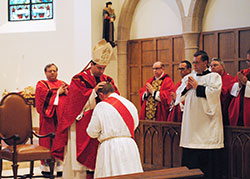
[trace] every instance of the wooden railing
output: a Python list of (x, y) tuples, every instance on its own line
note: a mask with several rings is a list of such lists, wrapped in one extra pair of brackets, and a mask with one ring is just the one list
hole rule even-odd
[[(181, 156), (182, 150), (179, 146), (181, 131), (180, 123), (161, 122), (149, 121), (140, 121), (140, 124), (135, 133), (135, 137), (137, 144), (139, 148), (144, 170), (150, 170), (166, 168), (179, 167), (181, 166)], [(225, 143), (224, 156), (224, 164), (223, 162), (224, 170), (224, 175), (226, 179), (250, 179), (250, 128), (226, 126), (224, 130)]]

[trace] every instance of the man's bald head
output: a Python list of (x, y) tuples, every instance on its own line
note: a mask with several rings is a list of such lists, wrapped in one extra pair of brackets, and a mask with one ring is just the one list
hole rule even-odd
[(162, 62), (158, 61), (154, 63), (153, 66), (153, 72), (155, 77), (158, 78), (159, 78), (164, 71), (164, 64)]

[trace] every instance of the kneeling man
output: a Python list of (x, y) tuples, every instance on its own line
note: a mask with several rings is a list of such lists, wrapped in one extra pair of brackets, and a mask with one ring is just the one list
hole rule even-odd
[(137, 146), (134, 140), (134, 131), (137, 127), (139, 123), (138, 115), (136, 107), (132, 103), (126, 99), (120, 96), (116, 93), (114, 93), (115, 90), (111, 84), (107, 83), (99, 91), (99, 96), (102, 101), (98, 103), (94, 110), (91, 120), (88, 126), (87, 131), (88, 135), (93, 138), (98, 138), (100, 145), (98, 149), (96, 163), (94, 178), (113, 176), (132, 173), (143, 172), (141, 164), (139, 151)]

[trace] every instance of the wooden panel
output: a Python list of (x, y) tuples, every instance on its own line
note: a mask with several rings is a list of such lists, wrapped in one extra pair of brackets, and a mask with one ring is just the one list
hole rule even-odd
[(203, 178), (204, 175), (200, 169), (189, 169), (186, 167), (175, 167), (177, 168), (163, 169), (159, 170), (147, 171), (137, 173), (120, 175), (109, 177), (105, 177), (101, 179), (150, 179), (148, 178), (153, 179), (187, 179), (194, 178), (198, 179), (199, 178)]
[(163, 50), (159, 50), (157, 51), (158, 57), (158, 61), (160, 61), (165, 64), (169, 64), (172, 63), (172, 59), (170, 55), (171, 55), (170, 50), (169, 49), (165, 49)]
[(145, 51), (143, 52), (142, 53), (142, 64), (145, 65), (150, 65), (152, 68), (153, 63), (156, 62), (156, 51)]
[(237, 68), (234, 67), (237, 65), (235, 61), (224, 61), (225, 67), (226, 72), (233, 76), (235, 76), (236, 75), (238, 71)]
[(174, 43), (173, 47), (174, 49), (173, 53), (174, 51), (174, 56), (172, 61), (178, 63), (185, 58), (184, 43), (184, 41), (182, 37), (176, 37), (174, 38), (173, 39), (173, 45)]
[[(171, 168), (177, 166), (181, 166), (181, 158), (180, 158), (182, 150), (179, 146), (179, 140), (180, 130), (179, 128), (164, 126), (163, 129), (163, 165), (164, 167)], [(172, 147), (169, 147), (170, 146)]]
[(240, 30), (239, 33), (239, 58), (243, 58), (244, 59), (246, 58), (246, 54), (247, 52), (250, 48), (250, 29), (248, 30)]
[(156, 47), (155, 46), (154, 40), (142, 40), (141, 44), (142, 42), (142, 51), (150, 51), (155, 50)]
[(207, 33), (209, 34), (204, 34), (203, 37), (203, 50), (204, 50), (208, 53), (209, 57), (218, 57), (217, 48), (218, 47), (216, 39), (216, 34), (214, 33)]
[(243, 61), (239, 61), (239, 70), (245, 69), (249, 68), (249, 67), (244, 59)]
[(164, 72), (167, 74), (173, 79), (173, 76), (172, 73), (173, 75), (172, 70), (172, 65), (165, 64), (165, 68)]
[(160, 168), (162, 165), (162, 156), (158, 154), (162, 154), (162, 143), (160, 142), (161, 140), (161, 135), (160, 128), (156, 127), (149, 125), (151, 126), (144, 126), (144, 137), (145, 137), (143, 149), (145, 155), (144, 156), (143, 160), (147, 166), (147, 167), (154, 168)]
[(165, 38), (163, 39), (158, 39), (157, 42), (157, 48), (158, 50), (169, 49), (171, 46), (171, 42), (170, 38)]
[[(142, 132), (137, 134), (136, 142), (138, 145), (142, 158), (142, 162), (144, 170), (149, 170), (181, 166), (181, 156), (182, 150), (179, 146), (180, 133), (181, 129), (181, 123), (166, 122), (146, 121), (140, 121), (139, 128)], [(224, 134), (225, 142), (225, 147), (223, 155), (224, 159), (224, 163), (222, 163), (224, 178), (231, 179), (250, 179), (250, 128), (245, 127), (241, 127), (225, 126)], [(162, 161), (157, 163), (153, 162), (157, 160)], [(156, 150), (158, 152), (156, 156), (155, 154)], [(159, 159), (160, 156), (163, 159)], [(158, 147), (159, 149), (154, 148)]]
[(139, 64), (139, 59), (138, 61), (139, 57), (139, 52), (138, 54), (139, 48), (139, 42), (133, 41), (129, 43), (128, 48), (129, 52), (128, 55), (128, 60), (129, 58), (128, 64), (132, 65), (136, 65)]
[(172, 55), (171, 48), (172, 50), (171, 45), (171, 39), (169, 38), (165, 38), (167, 39), (158, 39), (157, 42), (157, 53), (158, 57), (157, 55), (158, 61), (164, 62), (162, 63), (167, 64), (173, 63), (172, 62)]
[(130, 100), (136, 107), (139, 113), (141, 107), (140, 106), (140, 97), (139, 93), (134, 93), (136, 94), (130, 94)]
[[(173, 56), (174, 48), (176, 48), (175, 51), (176, 55), (176, 59), (180, 61), (184, 56), (184, 44), (183, 39), (181, 34), (180, 36), (156, 37), (157, 38), (141, 39), (128, 41), (128, 70), (127, 68), (128, 74), (128, 96), (131, 101), (131, 98), (136, 99), (137, 92), (139, 88), (141, 88), (145, 84), (148, 79), (153, 77), (153, 72), (152, 68), (153, 64), (157, 61), (162, 61), (165, 66), (165, 71), (171, 78), (174, 76), (172, 67), (173, 63)], [(175, 47), (172, 45), (175, 44)], [(135, 102), (133, 103), (139, 104)], [(139, 83), (139, 87), (138, 86)]]
[(250, 27), (245, 27), (247, 28), (242, 28), (225, 30), (206, 32), (202, 33), (201, 37), (202, 45), (202, 49), (206, 51), (211, 58), (214, 57), (218, 57), (222, 59), (226, 65), (226, 69), (228, 73), (234, 76), (236, 75), (239, 70), (243, 69), (248, 68), (248, 67), (244, 61), (246, 57), (246, 53), (250, 48)]
[(153, 72), (151, 64), (150, 66), (143, 66), (142, 69), (142, 81), (141, 88), (144, 84), (145, 86), (145, 84), (148, 79), (153, 77)]
[(179, 82), (181, 79), (181, 77), (179, 73), (178, 68), (179, 64), (175, 64), (177, 65), (173, 65), (173, 71), (175, 82), (175, 84)]
[(133, 66), (135, 67), (130, 67), (130, 72), (129, 76), (130, 74), (130, 80), (131, 78), (130, 83), (130, 89), (131, 93), (133, 93), (138, 92), (138, 91), (141, 87), (140, 81), (138, 80), (140, 77), (139, 71), (137, 66)]
[(219, 57), (222, 59), (234, 59), (235, 57), (235, 33), (233, 32), (223, 32), (219, 33)]

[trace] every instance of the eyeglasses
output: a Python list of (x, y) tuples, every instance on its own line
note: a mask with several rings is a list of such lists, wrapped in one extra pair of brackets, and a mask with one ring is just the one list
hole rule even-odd
[(192, 64), (199, 64), (201, 62), (197, 61), (193, 61)]
[(49, 70), (45, 72), (51, 73), (54, 72), (54, 73), (58, 71), (56, 70)]
[(178, 68), (178, 70), (183, 71), (186, 69), (184, 68)]
[(154, 70), (158, 70), (162, 68), (160, 67), (151, 68)]

